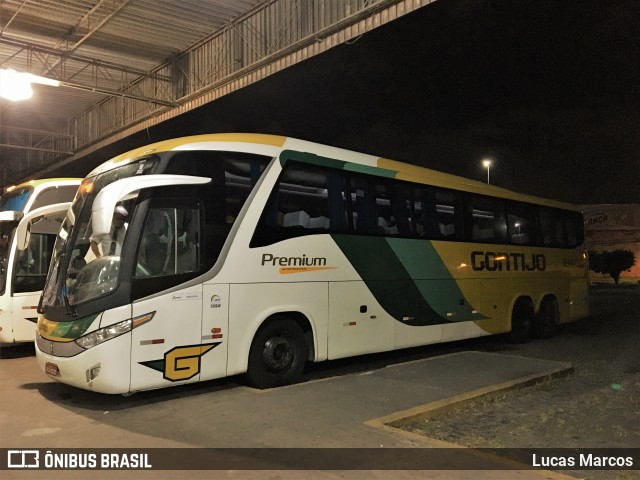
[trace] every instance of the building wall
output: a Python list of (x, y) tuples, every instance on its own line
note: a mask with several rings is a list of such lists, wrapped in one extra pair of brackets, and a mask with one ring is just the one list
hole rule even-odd
[[(587, 249), (591, 252), (600, 252), (620, 249), (634, 251), (636, 262), (630, 271), (622, 272), (620, 281), (633, 282), (640, 281), (640, 204), (602, 204), (600, 205), (584, 205), (583, 209), (586, 225), (586, 241)], [(590, 271), (591, 281), (612, 281), (609, 275), (596, 274)]]

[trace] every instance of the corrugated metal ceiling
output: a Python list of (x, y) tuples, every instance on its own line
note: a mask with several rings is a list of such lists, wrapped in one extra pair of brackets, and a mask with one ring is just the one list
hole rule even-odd
[(30, 101), (12, 103), (0, 98), (0, 184), (42, 174), (76, 160), (127, 136), (175, 117), (341, 44), (430, 3), (435, 0), (0, 0), (0, 65), (62, 81), (61, 88), (34, 85), (35, 95)]
[[(87, 88), (116, 91), (138, 77), (140, 73), (149, 72), (175, 55), (201, 40), (261, 2), (263, 0), (5, 0), (0, 2), (0, 68), (8, 68), (65, 80)], [(36, 97), (27, 105), (4, 105), (4, 112), (0, 117), (0, 124), (43, 130), (74, 116), (107, 96), (100, 93), (68, 88), (58, 89), (52, 94), (52, 87), (35, 86)], [(65, 53), (65, 57), (50, 54), (47, 49)]]

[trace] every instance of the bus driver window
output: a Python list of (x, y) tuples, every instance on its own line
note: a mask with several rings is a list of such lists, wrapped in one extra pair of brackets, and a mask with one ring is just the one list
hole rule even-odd
[(151, 208), (148, 215), (142, 234), (138, 257), (138, 266), (136, 272), (136, 278), (141, 278), (153, 276), (163, 276), (194, 272), (199, 270), (200, 261), (199, 242), (199, 213), (198, 209), (182, 208)]

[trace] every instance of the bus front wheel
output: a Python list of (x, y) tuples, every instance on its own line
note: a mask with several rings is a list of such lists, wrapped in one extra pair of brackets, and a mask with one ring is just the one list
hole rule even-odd
[(265, 389), (295, 383), (299, 378), (305, 366), (307, 358), (307, 347), (302, 328), (294, 321), (285, 317), (277, 317), (259, 329), (252, 343), (249, 355), (248, 367), (246, 376), (250, 384), (256, 388)]

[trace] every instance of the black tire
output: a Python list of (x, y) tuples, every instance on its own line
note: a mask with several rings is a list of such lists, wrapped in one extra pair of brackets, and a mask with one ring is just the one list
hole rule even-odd
[(246, 376), (249, 384), (257, 388), (264, 389), (295, 383), (299, 378), (305, 366), (307, 358), (307, 347), (303, 330), (295, 321), (285, 317), (277, 317), (259, 329), (252, 343), (249, 355), (248, 368)]
[(549, 297), (544, 299), (536, 316), (534, 326), (534, 335), (538, 338), (544, 339), (551, 338), (557, 333), (559, 326), (559, 308), (556, 298)]
[(533, 307), (528, 301), (520, 300), (515, 304), (512, 314), (511, 331), (508, 336), (510, 343), (518, 344), (524, 343), (530, 340), (532, 334), (534, 315)]

